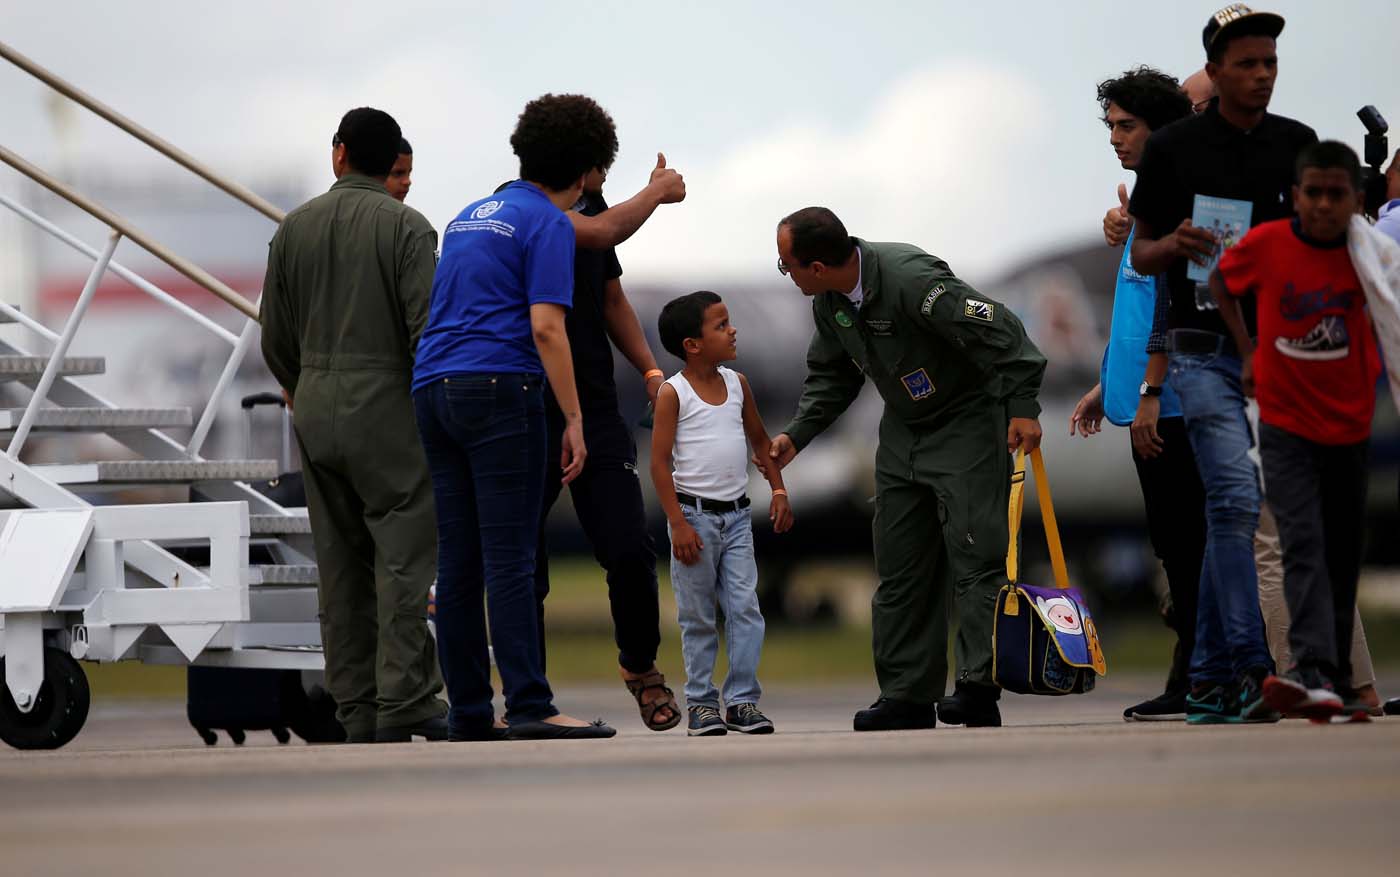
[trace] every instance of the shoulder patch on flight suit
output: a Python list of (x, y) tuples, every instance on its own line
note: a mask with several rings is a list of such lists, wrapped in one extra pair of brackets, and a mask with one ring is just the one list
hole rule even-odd
[(993, 322), (995, 308), (993, 304), (975, 299), (969, 298), (965, 300), (965, 314), (967, 317), (987, 322)]
[(923, 367), (902, 377), (901, 380), (912, 399), (918, 401), (929, 397), (936, 391), (929, 376)]
[(926, 316), (930, 315), (934, 305), (939, 297), (946, 292), (946, 288), (943, 283), (939, 283), (932, 288), (924, 299), (920, 309), (921, 313)]

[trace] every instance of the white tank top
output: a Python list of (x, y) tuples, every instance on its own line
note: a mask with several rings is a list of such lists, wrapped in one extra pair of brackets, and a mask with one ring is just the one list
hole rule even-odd
[(749, 447), (742, 420), (743, 390), (737, 373), (722, 366), (717, 369), (723, 377), (727, 393), (726, 401), (719, 405), (711, 405), (700, 398), (681, 372), (666, 381), (677, 393), (679, 401), (678, 421), (673, 453), (673, 478), (676, 490), (695, 497), (725, 501), (737, 500), (745, 494), (748, 481)]

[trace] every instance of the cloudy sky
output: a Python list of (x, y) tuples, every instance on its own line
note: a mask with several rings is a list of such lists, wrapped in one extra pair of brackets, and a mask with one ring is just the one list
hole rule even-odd
[[(1094, 99), (1095, 82), (1143, 62), (1183, 77), (1203, 63), (1200, 32), (1216, 3), (1072, 2), (653, 3), (301, 2), (80, 2), (0, 0), (0, 39), (238, 179), (290, 173), (314, 190), (329, 183), (329, 140), (344, 109), (366, 103), (392, 112), (416, 147), (415, 187), (410, 199), (440, 230), (461, 207), (515, 174), (507, 138), (522, 104), (545, 91), (587, 92), (611, 110), (622, 145), (607, 192), (616, 201), (642, 185), (659, 149), (687, 176), (690, 198), (664, 210), (625, 249), (623, 259), (633, 277), (738, 278), (772, 271), (774, 222), (785, 212), (816, 202), (831, 206), (863, 237), (917, 242), (971, 277), (994, 275), (1050, 247), (1092, 239), (1118, 182), (1129, 179), (1113, 159)], [(1400, 4), (1378, 0), (1279, 0), (1268, 7), (1289, 19), (1280, 41), (1281, 75), (1273, 109), (1360, 147), (1362, 131), (1354, 111), (1368, 102), (1400, 121), (1400, 79), (1391, 42), (1400, 30)], [(62, 148), (145, 174), (154, 161), (85, 110), (71, 115), (69, 138), (60, 140), (46, 89), (8, 64), (0, 64), (0, 142), (42, 165), (60, 162)]]

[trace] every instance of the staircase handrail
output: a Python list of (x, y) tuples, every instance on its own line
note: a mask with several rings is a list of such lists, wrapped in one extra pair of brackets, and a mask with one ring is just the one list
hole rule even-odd
[(1, 41), (0, 56), (65, 96), (83, 106), (220, 189), (279, 224), (284, 220), (285, 212), (245, 187), (221, 176), (188, 154), (89, 95)]
[(254, 321), (258, 320), (258, 309), (254, 304), (200, 267), (176, 254), (135, 227), (123, 218), (75, 191), (46, 172), (4, 147), (0, 145), (0, 160), (84, 211), (145, 249), (178, 272), (235, 308)]

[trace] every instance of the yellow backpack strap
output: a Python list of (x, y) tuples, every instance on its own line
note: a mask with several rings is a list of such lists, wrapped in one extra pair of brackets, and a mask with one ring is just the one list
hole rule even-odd
[(1033, 471), (1037, 489), (1040, 508), (1050, 554), (1056, 587), (1060, 589), (1069, 588), (1068, 574), (1052, 503), (1049, 483), (1041, 452), (1038, 448), (1030, 453)]
[(1025, 460), (1024, 452), (1017, 450), (1015, 457), (1015, 465), (1011, 480), (1011, 487), (1008, 516), (1009, 543), (1006, 562), (1008, 579), (1013, 584), (1017, 582), (1018, 570), (1018, 554), (1019, 536), (1024, 500)]

